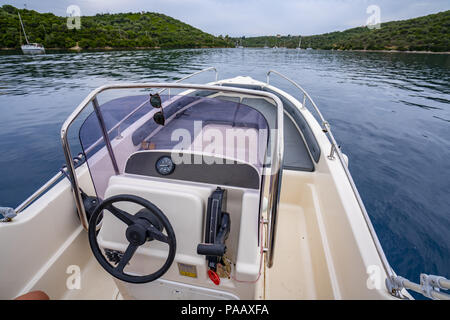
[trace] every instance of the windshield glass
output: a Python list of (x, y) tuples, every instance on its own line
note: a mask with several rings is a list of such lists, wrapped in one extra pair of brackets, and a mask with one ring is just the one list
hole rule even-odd
[[(118, 174), (123, 174), (127, 161), (132, 154), (146, 150), (169, 150), (175, 154), (180, 151), (202, 154), (212, 155), (218, 158), (229, 159), (249, 164), (255, 167), (261, 174), (268, 157), (270, 132), (268, 122), (261, 111), (244, 103), (245, 99), (227, 96), (204, 97), (200, 94), (170, 96), (161, 94), (162, 108), (154, 108), (150, 103), (149, 95), (140, 95), (117, 98), (102, 104), (99, 108), (99, 113), (93, 112), (87, 117), (80, 129), (79, 136), (81, 143), (98, 197), (103, 198), (110, 176)], [(109, 152), (102, 133), (99, 119), (104, 122), (112, 152), (112, 158)], [(154, 117), (157, 112), (162, 112), (164, 125), (155, 122)], [(113, 165), (114, 160), (117, 164), (117, 173)]]

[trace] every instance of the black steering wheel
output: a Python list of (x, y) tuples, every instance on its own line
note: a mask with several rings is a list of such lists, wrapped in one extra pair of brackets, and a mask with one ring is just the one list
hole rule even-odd
[[(113, 276), (121, 280), (132, 283), (145, 283), (153, 281), (159, 278), (169, 269), (173, 262), (176, 250), (176, 239), (174, 231), (168, 219), (160, 209), (150, 202), (140, 197), (132, 195), (117, 195), (109, 198), (100, 203), (94, 211), (90, 219), (88, 232), (89, 242), (94, 255), (102, 267)], [(126, 230), (126, 237), (129, 243), (127, 248), (116, 267), (110, 264), (102, 253), (97, 241), (97, 234), (96, 230), (98, 218), (105, 209), (110, 212), (128, 226)], [(154, 240), (160, 241), (169, 244), (169, 254), (163, 266), (158, 270), (151, 274), (140, 276), (131, 275), (124, 273), (124, 269), (138, 248), (146, 242)], [(145, 208), (133, 215), (117, 208), (113, 204), (117, 202), (123, 202), (125, 201), (141, 205)], [(162, 232), (165, 228), (167, 232), (167, 236)]]

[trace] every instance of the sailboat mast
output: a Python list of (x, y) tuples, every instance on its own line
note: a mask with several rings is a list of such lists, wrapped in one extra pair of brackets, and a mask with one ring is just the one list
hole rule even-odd
[(21, 36), (22, 32), (21, 30), (20, 23), (19, 24), (19, 38), (20, 36), (19, 44), (22, 45), (22, 40)]
[(24, 34), (27, 44), (29, 44), (29, 42), (25, 31), (21, 17), (19, 11), (18, 14), (19, 18)]

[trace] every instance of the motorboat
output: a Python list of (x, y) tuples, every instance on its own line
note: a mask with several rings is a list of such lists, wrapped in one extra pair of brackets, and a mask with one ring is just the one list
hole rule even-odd
[[(211, 67), (171, 83), (126, 83), (106, 84), (94, 90), (79, 104), (62, 125), (61, 138), (66, 164), (57, 174), (15, 209), (1, 208), (0, 237), (2, 259), (0, 263), (0, 299), (12, 299), (37, 292), (53, 299), (207, 299), (216, 300), (257, 299), (412, 299), (407, 289), (426, 290), (431, 298), (449, 298), (443, 291), (450, 285), (447, 279), (424, 274), (424, 284), (416, 284), (396, 275), (387, 260), (348, 168), (348, 157), (343, 154), (332, 133), (331, 128), (310, 96), (300, 85), (277, 71), (269, 71), (265, 82), (245, 76), (219, 80), (216, 69)], [(279, 76), (298, 89), (299, 99), (270, 84), (270, 74)], [(216, 80), (205, 85), (181, 82), (205, 71), (216, 71)], [(74, 158), (76, 146), (82, 151)], [(71, 138), (72, 131), (79, 141)]]

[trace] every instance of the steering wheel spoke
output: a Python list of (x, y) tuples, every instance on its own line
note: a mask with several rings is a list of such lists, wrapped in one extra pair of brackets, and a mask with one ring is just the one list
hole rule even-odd
[(150, 237), (161, 242), (168, 243), (169, 243), (169, 238), (164, 234), (152, 225), (151, 225), (147, 228), (147, 232)]
[(136, 220), (136, 218), (132, 215), (110, 204), (104, 208), (113, 214), (113, 215), (129, 226), (129, 225), (133, 224)]
[(137, 246), (139, 245), (129, 244), (119, 263), (116, 267), (115, 270), (121, 273), (123, 273), (123, 271), (125, 267), (129, 262), (133, 256), (139, 246)]

